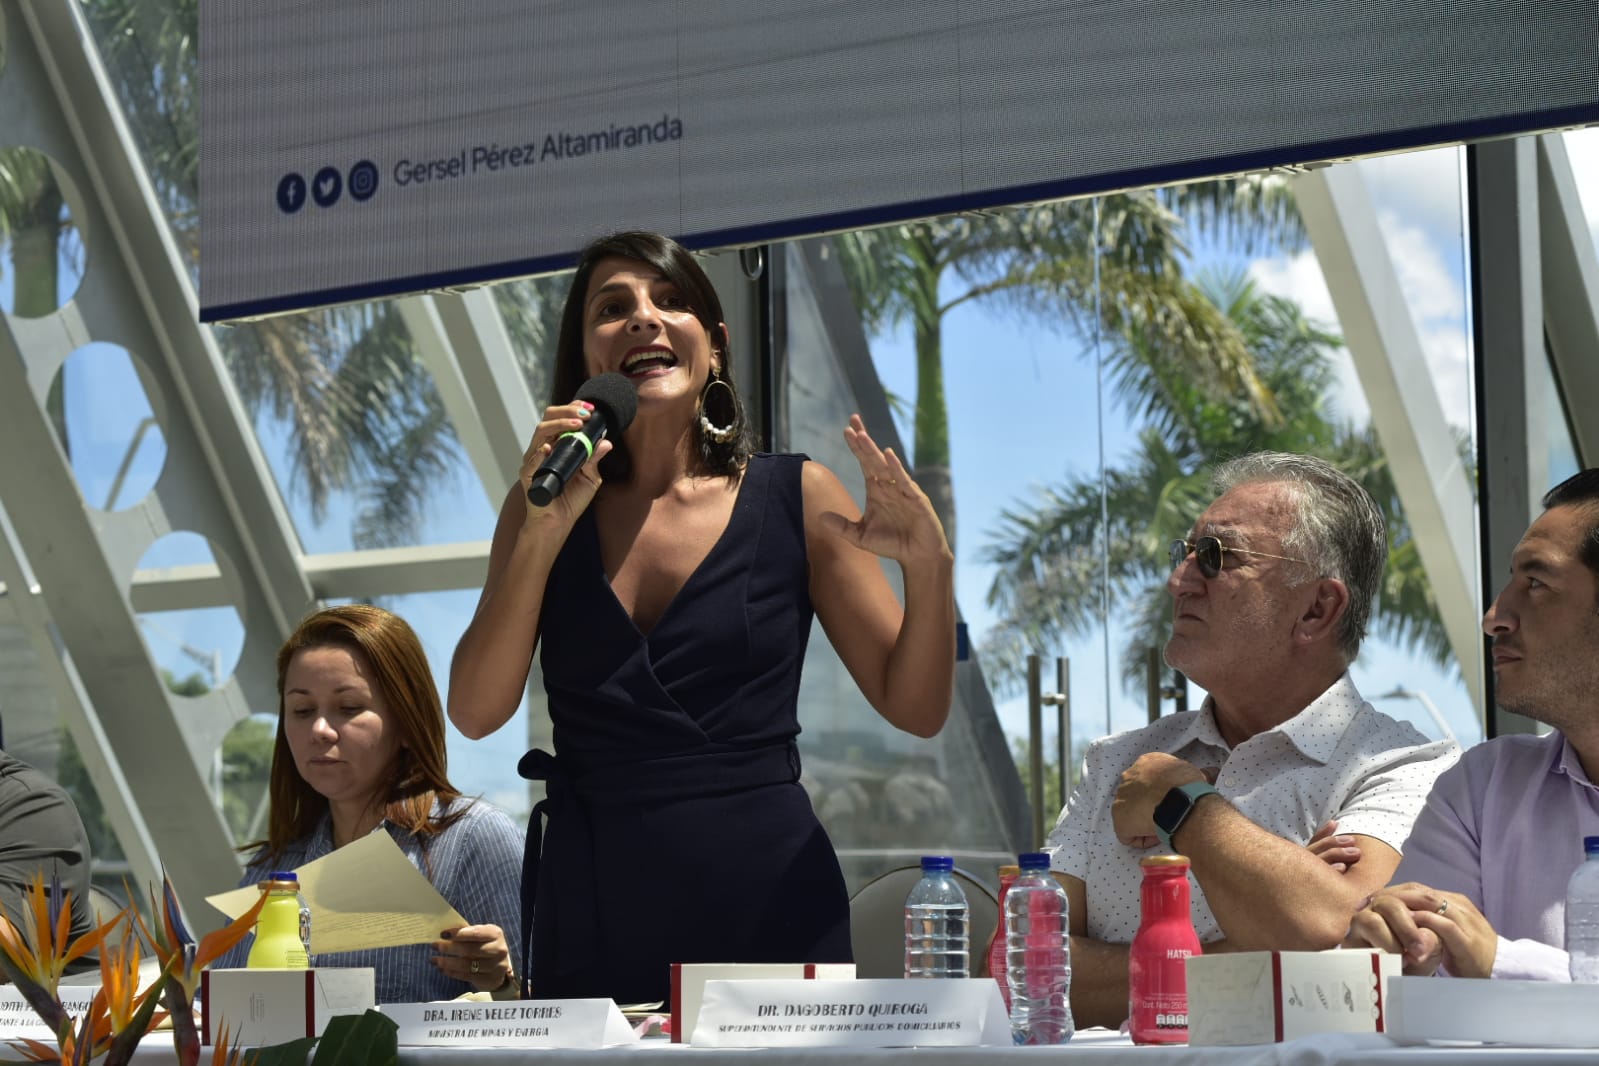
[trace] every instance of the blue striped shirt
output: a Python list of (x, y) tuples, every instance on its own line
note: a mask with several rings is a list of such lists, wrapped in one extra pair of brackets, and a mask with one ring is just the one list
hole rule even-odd
[[(463, 815), (443, 832), (430, 838), (415, 836), (387, 821), (381, 823), (405, 854), (469, 925), (493, 924), (502, 928), (516, 974), (522, 975), (520, 911), (520, 883), (524, 835), (504, 812), (482, 801), (459, 800), (469, 805)], [(446, 975), (430, 962), (434, 952), (431, 942), (380, 949), (318, 954), (313, 961), (319, 967), (373, 967), (378, 1003), (421, 1002), (454, 998), (476, 988)], [(330, 816), (325, 815), (310, 836), (291, 844), (271, 864), (261, 861), (247, 865), (240, 887), (263, 881), (274, 871), (294, 869), (334, 851)], [(218, 968), (244, 967), (253, 934), (215, 963)], [(435, 816), (442, 815), (441, 805), (435, 804)]]

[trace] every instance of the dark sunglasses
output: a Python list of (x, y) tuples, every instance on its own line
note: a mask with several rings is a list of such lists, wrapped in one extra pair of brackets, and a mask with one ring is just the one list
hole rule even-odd
[(1225, 546), (1215, 536), (1205, 536), (1192, 543), (1181, 539), (1173, 540), (1169, 546), (1169, 555), (1173, 570), (1180, 566), (1190, 553), (1194, 555), (1196, 563), (1203, 577), (1210, 579), (1217, 577), (1223, 567), (1223, 553), (1230, 552), (1255, 555), (1263, 557), (1309, 565), (1307, 561), (1274, 555), (1248, 549)]

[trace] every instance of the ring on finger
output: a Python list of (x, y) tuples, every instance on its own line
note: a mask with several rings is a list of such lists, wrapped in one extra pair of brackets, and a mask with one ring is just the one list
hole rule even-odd
[(1448, 901), (1446, 900), (1440, 902), (1436, 913), (1442, 915), (1446, 913), (1448, 908)]
[(473, 959), (470, 964), (470, 972), (475, 975), (480, 974), (480, 963), (478, 959)]

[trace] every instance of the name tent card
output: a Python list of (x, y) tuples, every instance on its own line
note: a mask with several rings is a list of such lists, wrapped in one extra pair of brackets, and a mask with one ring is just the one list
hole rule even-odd
[(991, 979), (869, 979), (850, 981), (783, 980), (707, 981), (698, 1020), (690, 1042), (696, 1047), (787, 1047), (1012, 1046), (1010, 1027), (997, 984)]
[(853, 963), (673, 963), (671, 969), (671, 1038), (673, 1043), (686, 1043), (695, 1029), (706, 983), (713, 980), (855, 980), (857, 966)]
[(595, 1049), (637, 1042), (637, 1036), (612, 999), (568, 999), (477, 1002), (457, 1001), (379, 1005), (378, 1009), (397, 1023), (399, 1046), (546, 1047), (550, 1048)]
[[(0, 985), (0, 1039), (31, 1039), (54, 1042), (58, 1037), (39, 1017), (34, 1009), (12, 984)], [(83, 1018), (100, 988), (99, 984), (63, 985), (59, 987), (59, 998), (65, 1010), (77, 1022)]]
[(319, 967), (307, 969), (241, 968), (204, 970), (201, 975), (200, 1003), (203, 1023), (203, 1043), (212, 1045), (225, 1026), (236, 1044), (265, 1045), (322, 1035), (333, 1017), (361, 1014), (375, 1004), (375, 971), (370, 967)]
[(1475, 1041), (1544, 1048), (1599, 1048), (1599, 984), (1500, 979), (1474, 980), (1395, 976), (1388, 981), (1389, 1008), (1386, 1032), (1398, 1044), (1421, 1044), (1436, 1040)]
[(1387, 982), (1399, 975), (1399, 956), (1369, 949), (1335, 949), (1321, 952), (1261, 951), (1192, 956), (1186, 961), (1189, 1042), (1191, 1046), (1229, 1046), (1281, 1042), (1319, 1033), (1350, 1032), (1384, 1032)]

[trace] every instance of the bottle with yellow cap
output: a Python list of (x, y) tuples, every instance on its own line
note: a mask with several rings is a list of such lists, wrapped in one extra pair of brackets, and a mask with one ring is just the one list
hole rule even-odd
[(254, 942), (248, 954), (246, 965), (251, 968), (308, 969), (310, 964), (309, 949), (310, 913), (300, 894), (297, 876), (293, 871), (277, 871), (259, 884), (260, 890), (268, 896), (258, 915)]

